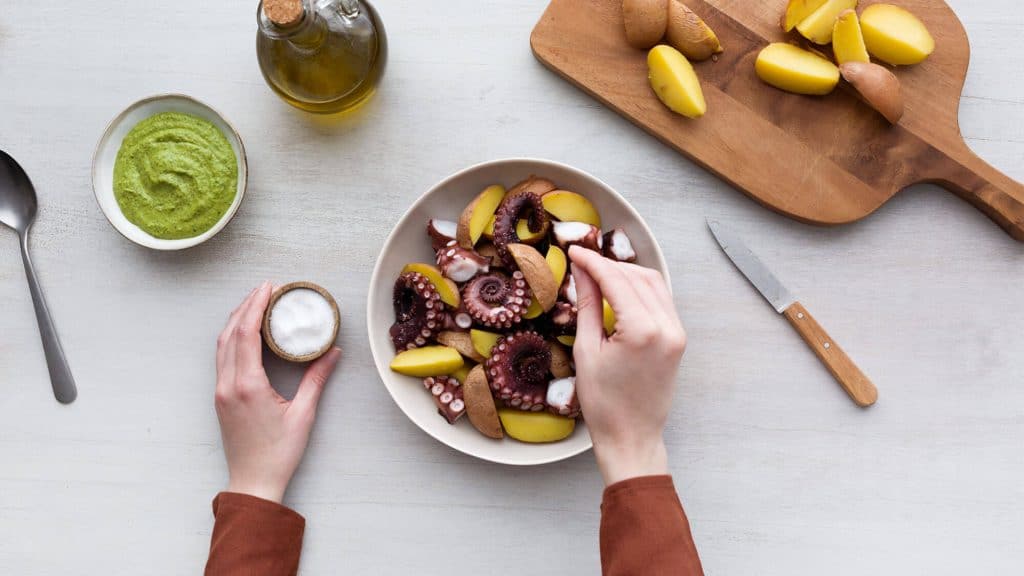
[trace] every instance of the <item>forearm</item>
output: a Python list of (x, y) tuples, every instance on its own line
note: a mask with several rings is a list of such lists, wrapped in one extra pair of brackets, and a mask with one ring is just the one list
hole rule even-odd
[(218, 495), (213, 502), (213, 510), (216, 519), (211, 540), (210, 552), (205, 572), (206, 576), (268, 576), (293, 575), (297, 573), (305, 523), (301, 515), (279, 504), (249, 495), (227, 492)]
[(703, 572), (687, 519), (669, 475), (635, 477), (607, 487), (604, 493), (600, 534), (600, 544), (603, 576), (630, 576), (642, 574), (646, 576), (702, 576)]

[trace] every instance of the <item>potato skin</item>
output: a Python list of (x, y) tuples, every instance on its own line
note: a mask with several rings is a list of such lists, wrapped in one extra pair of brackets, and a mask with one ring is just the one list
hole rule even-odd
[(623, 0), (622, 6), (626, 39), (629, 44), (635, 48), (647, 50), (657, 44), (665, 34), (668, 21), (668, 0)]
[(678, 50), (691, 61), (702, 61), (723, 50), (717, 37), (713, 31), (699, 16), (678, 0), (669, 0), (668, 19), (666, 30), (666, 41)]

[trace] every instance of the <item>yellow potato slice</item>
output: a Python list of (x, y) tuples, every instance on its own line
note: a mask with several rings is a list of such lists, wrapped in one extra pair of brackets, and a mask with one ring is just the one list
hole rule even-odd
[(786, 11), (783, 17), (781, 24), (784, 31), (788, 32), (794, 29), (798, 24), (809, 16), (826, 2), (826, 0), (789, 0)]
[(690, 118), (699, 118), (705, 114), (707, 107), (699, 80), (691, 64), (682, 53), (669, 45), (660, 45), (652, 48), (648, 55), (649, 79), (652, 88), (660, 100), (672, 111)]
[(935, 50), (935, 41), (923, 23), (912, 13), (902, 8), (887, 4), (875, 4), (866, 8), (861, 14), (860, 23), (867, 51), (873, 56), (892, 65), (907, 65), (916, 64), (927, 58)]
[(499, 334), (477, 329), (471, 329), (470, 334), (474, 347), (479, 354), (485, 358), (489, 358), (493, 347), (502, 336)]
[(574, 345), (575, 340), (575, 336), (569, 335), (561, 335), (556, 337), (557, 341), (566, 346), (571, 347)]
[(825, 45), (832, 41), (835, 19), (845, 10), (855, 8), (858, 0), (828, 0), (826, 2), (796, 26), (797, 31), (806, 38), (817, 44)]
[(865, 45), (858, 17), (855, 11), (851, 9), (843, 12), (837, 19), (834, 26), (833, 39), (833, 52), (839, 65), (849, 62), (870, 62), (870, 58)]
[(566, 274), (568, 266), (567, 258), (565, 252), (557, 246), (551, 245), (548, 250), (545, 258), (552, 271), (557, 286), (561, 286)]
[(472, 249), (483, 233), (505, 195), (505, 188), (500, 185), (492, 185), (487, 188), (477, 195), (463, 211), (457, 224), (457, 239), (460, 246), (467, 249)]
[(427, 278), (436, 288), (441, 299), (444, 303), (454, 308), (458, 308), (461, 300), (460, 294), (457, 287), (449, 280), (443, 276), (439, 269), (430, 264), (422, 263), (410, 263), (403, 268), (402, 273), (411, 272), (416, 272), (421, 274)]
[(597, 210), (587, 198), (577, 193), (566, 190), (557, 190), (545, 194), (542, 198), (542, 203), (545, 210), (560, 221), (567, 222), (583, 222), (601, 228), (601, 217)]
[(515, 409), (499, 409), (498, 414), (506, 434), (510, 437), (523, 442), (532, 443), (547, 443), (559, 441), (571, 435), (575, 428), (576, 420), (543, 412), (528, 412)]
[(390, 368), (394, 371), (405, 375), (424, 378), (438, 375), (451, 374), (463, 366), (464, 362), (460, 353), (453, 348), (442, 346), (428, 346), (404, 351), (396, 355), (390, 364)]
[(814, 53), (786, 43), (771, 43), (759, 53), (755, 65), (757, 75), (765, 82), (780, 89), (800, 94), (815, 95), (822, 95), (830, 93), (838, 83), (840, 75), (839, 70), (833, 63)]

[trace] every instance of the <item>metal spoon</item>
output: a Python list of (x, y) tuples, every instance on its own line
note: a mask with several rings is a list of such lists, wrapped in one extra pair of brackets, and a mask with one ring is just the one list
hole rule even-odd
[(67, 363), (36, 276), (28, 251), (28, 233), (35, 219), (37, 208), (37, 200), (33, 186), (28, 176), (19, 164), (7, 154), (0, 149), (0, 222), (18, 232), (23, 260), (40, 331), (54, 395), (59, 402), (67, 404), (73, 402), (77, 395), (75, 383)]

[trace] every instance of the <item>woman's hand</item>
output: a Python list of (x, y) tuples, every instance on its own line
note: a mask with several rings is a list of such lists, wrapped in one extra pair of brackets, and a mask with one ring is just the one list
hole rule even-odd
[[(663, 432), (674, 390), (675, 379), (686, 344), (686, 337), (664, 278), (655, 270), (609, 260), (593, 251), (574, 246), (569, 250), (578, 296), (577, 334), (573, 348), (577, 374), (577, 392), (592, 439), (598, 464), (607, 485), (633, 477), (667, 473), (667, 456), (663, 439)], [(608, 301), (616, 316), (616, 332), (607, 338), (603, 326), (603, 298)]]
[(262, 354), (261, 322), (271, 295), (271, 283), (264, 283), (253, 291), (231, 315), (217, 342), (217, 377), (215, 401), (229, 472), (228, 491), (248, 494), (280, 503), (287, 487), (305, 451), (321, 393), (340, 357), (342, 351), (336, 347), (309, 366), (292, 401), (287, 401), (272, 388), (263, 367)]

